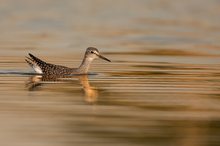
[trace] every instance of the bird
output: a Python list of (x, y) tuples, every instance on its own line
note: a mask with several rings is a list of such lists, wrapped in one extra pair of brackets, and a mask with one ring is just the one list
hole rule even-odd
[(82, 62), (78, 68), (70, 68), (65, 66), (48, 63), (38, 58), (30, 53), (29, 54), (28, 53), (29, 57), (26, 57), (25, 61), (32, 67), (37, 74), (43, 74), (49, 76), (62, 76), (78, 74), (88, 74), (88, 71), (91, 64), (94, 59), (100, 58), (109, 62), (111, 62), (112, 61), (108, 59), (100, 54), (98, 49), (94, 47), (88, 47), (86, 50), (84, 57), (82, 61)]

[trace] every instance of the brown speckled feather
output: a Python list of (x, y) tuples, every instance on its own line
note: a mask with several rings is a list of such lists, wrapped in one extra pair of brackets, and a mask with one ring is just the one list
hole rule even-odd
[(44, 61), (40, 59), (29, 53), (30, 59), (29, 57), (25, 57), (27, 58), (26, 61), (37, 73), (41, 73), (49, 75), (67, 75), (73, 73), (75, 69), (73, 68), (69, 68), (64, 66), (51, 64)]

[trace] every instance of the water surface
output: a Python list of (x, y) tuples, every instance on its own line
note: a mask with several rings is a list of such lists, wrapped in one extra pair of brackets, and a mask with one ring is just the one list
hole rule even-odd
[[(50, 146), (65, 146), (74, 145), (85, 146), (89, 145), (100, 146), (106, 145), (142, 146), (150, 145), (161, 146), (167, 145), (172, 146), (180, 145), (185, 146), (219, 146), (220, 130), (220, 37), (219, 2), (214, 0), (208, 1), (195, 0), (191, 1), (118, 1), (117, 4), (110, 1), (50, 1), (52, 0), (33, 2), (23, 0), (19, 1), (10, 1), (2, 1), (0, 17), (3, 21), (0, 25), (1, 34), (0, 41), (0, 130), (0, 145), (31, 146), (41, 145)], [(108, 58), (112, 60), (112, 64), (98, 59), (92, 64), (91, 71), (92, 75), (53, 80), (39, 79), (24, 61), (25, 56), (30, 52), (48, 62), (76, 68), (80, 63), (87, 46), (95, 46)]]

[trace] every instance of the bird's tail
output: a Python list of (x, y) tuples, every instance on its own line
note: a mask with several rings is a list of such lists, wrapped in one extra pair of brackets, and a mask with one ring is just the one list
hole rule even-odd
[(31, 54), (30, 52), (29, 55), (31, 57), (26, 57), (25, 61), (29, 64), (28, 65), (32, 67), (35, 71), (36, 72), (42, 74), (43, 72), (41, 68), (41, 65), (44, 64), (45, 64), (45, 62)]

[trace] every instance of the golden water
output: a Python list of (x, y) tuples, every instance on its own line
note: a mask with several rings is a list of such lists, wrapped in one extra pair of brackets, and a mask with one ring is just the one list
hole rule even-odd
[[(124, 0), (116, 2), (110, 1), (66, 1), (50, 0), (33, 2), (23, 0), (19, 1), (2, 1), (0, 8), (1, 12), (0, 37), (0, 145), (29, 146), (68, 146), (72, 145), (83, 146), (101, 146), (105, 145), (136, 146), (142, 145), (169, 146), (210, 146), (219, 145), (220, 141), (220, 23), (219, 15), (220, 11), (218, 1), (201, 1), (197, 0), (189, 1), (134, 1)], [(112, 64), (98, 59), (92, 64), (91, 71), (93, 75), (73, 77), (69, 79), (61, 79), (57, 81), (40, 81), (38, 77), (28, 74), (32, 71), (24, 61), (24, 57), (30, 52), (48, 62), (76, 68), (80, 63), (87, 46), (95, 46), (108, 58), (112, 60)]]

